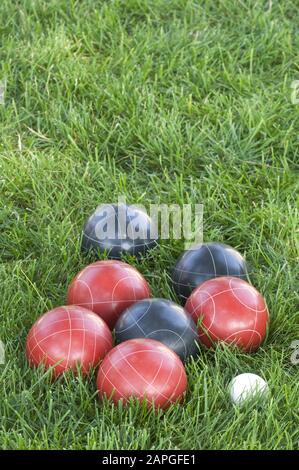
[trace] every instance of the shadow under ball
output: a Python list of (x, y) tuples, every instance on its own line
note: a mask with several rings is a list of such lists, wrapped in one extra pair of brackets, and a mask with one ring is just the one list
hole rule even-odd
[(98, 207), (87, 221), (83, 230), (81, 250), (86, 253), (92, 251), (98, 254), (106, 253), (109, 258), (114, 259), (121, 259), (123, 254), (127, 254), (137, 257), (144, 255), (147, 251), (156, 246), (158, 237), (156, 227), (151, 219), (144, 211), (133, 205), (119, 204), (105, 204)]
[(248, 274), (247, 265), (242, 255), (235, 249), (227, 245), (220, 243), (215, 243), (211, 242), (201, 244), (190, 249), (184, 252), (178, 260), (172, 272), (172, 279), (173, 287), (183, 305), (193, 290), (204, 282), (215, 277), (230, 276), (237, 277), (246, 280), (248, 279)]
[(171, 301), (164, 299), (145, 299), (136, 303), (125, 310), (117, 321), (115, 328), (116, 342), (122, 342), (136, 338), (147, 338), (159, 341), (174, 351), (180, 358), (183, 362), (191, 356), (197, 354), (197, 341), (198, 337), (196, 325), (189, 314), (180, 306)]

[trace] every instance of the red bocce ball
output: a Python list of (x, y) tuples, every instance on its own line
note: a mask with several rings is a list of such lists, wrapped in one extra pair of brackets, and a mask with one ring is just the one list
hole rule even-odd
[(77, 275), (69, 286), (67, 298), (67, 303), (83, 306), (91, 310), (103, 318), (110, 328), (113, 329), (114, 325), (122, 312), (131, 305), (136, 302), (151, 296), (150, 289), (146, 281), (140, 273), (133, 267), (121, 261), (108, 260), (106, 261), (99, 261), (89, 265), (85, 268)]
[(76, 371), (78, 364), (81, 368), (83, 374), (87, 374), (91, 368), (96, 367), (106, 354), (113, 346), (112, 335), (108, 327), (102, 319), (92, 312), (84, 308), (76, 306), (64, 306), (53, 309), (46, 313), (35, 322), (30, 331), (27, 337), (26, 348), (26, 354), (30, 365), (35, 366), (42, 364), (47, 368), (53, 366), (54, 375), (57, 376), (69, 369)]
[(192, 316), (194, 321), (199, 325), (198, 328), (199, 339), (205, 346), (210, 347), (216, 342), (222, 341), (226, 343), (233, 343), (242, 350), (248, 352), (253, 352), (259, 347), (265, 338), (269, 316), (265, 301), (259, 292), (252, 286), (242, 279), (231, 277), (220, 277), (206, 281), (194, 290), (188, 299), (185, 308)]
[(112, 399), (116, 403), (121, 399), (125, 404), (131, 396), (141, 401), (146, 400), (148, 407), (159, 407), (165, 409), (182, 398), (187, 388), (187, 380), (185, 370), (181, 361), (177, 355), (166, 346), (155, 340), (138, 338), (126, 341), (120, 344), (109, 352), (99, 368), (97, 380), (97, 386), (101, 399), (105, 396)]

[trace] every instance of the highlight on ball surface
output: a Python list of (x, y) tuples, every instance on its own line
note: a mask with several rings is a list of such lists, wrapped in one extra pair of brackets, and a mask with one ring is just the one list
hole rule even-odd
[(245, 352), (255, 352), (264, 340), (266, 336), (269, 320), (269, 314), (265, 301), (259, 292), (251, 285), (245, 281), (239, 278), (225, 276), (211, 279), (196, 288), (189, 297), (185, 306), (186, 309), (198, 325), (198, 329), (199, 341), (208, 348), (212, 347), (214, 343), (221, 341), (229, 344), (233, 344)]
[(136, 206), (122, 203), (116, 204), (104, 204), (98, 207), (85, 224), (82, 235), (82, 251), (87, 253), (91, 251), (98, 255), (105, 254), (110, 258), (115, 259), (121, 259), (123, 255), (130, 255), (139, 258), (157, 245), (158, 240), (157, 236), (153, 238), (153, 233), (157, 233), (156, 227), (153, 227), (154, 223), (148, 215), (148, 214)]
[(243, 256), (235, 249), (228, 245), (221, 243), (210, 242), (200, 244), (184, 251), (177, 261), (172, 272), (172, 281), (174, 290), (181, 301), (184, 304), (193, 290), (204, 282), (215, 277), (229, 276), (238, 277), (245, 280), (248, 278), (248, 269), (247, 264)]
[(37, 320), (28, 333), (26, 344), (26, 354), (30, 365), (35, 366), (43, 365), (47, 369), (51, 367), (55, 376), (58, 376), (68, 370), (72, 370), (76, 373), (79, 365), (84, 375), (88, 374), (91, 369), (99, 365), (100, 361), (113, 346), (113, 340), (112, 335), (108, 327), (103, 320), (94, 313), (84, 308), (77, 306), (62, 306), (49, 311)]
[(150, 297), (151, 295), (150, 287), (145, 279), (137, 269), (130, 265), (121, 261), (113, 260), (105, 260), (103, 261), (98, 261), (87, 266), (75, 277), (68, 288), (67, 299), (68, 304), (75, 304), (90, 309), (102, 318), (112, 330), (120, 315), (124, 310), (139, 300)]
[(131, 397), (141, 401), (146, 401), (148, 408), (152, 407), (165, 409), (182, 399), (187, 389), (187, 377), (183, 364), (177, 355), (171, 350), (159, 341), (148, 339), (131, 339), (120, 344), (111, 350), (106, 356), (99, 368), (97, 379), (97, 386), (100, 398), (108, 397), (115, 403), (121, 400), (125, 405)]
[(182, 307), (169, 300), (165, 299), (154, 298), (142, 300), (133, 304), (122, 313), (115, 326), (115, 336), (117, 342), (121, 342), (135, 338), (145, 338), (154, 339), (160, 341), (171, 349), (184, 361), (191, 357), (196, 355), (198, 351), (197, 342), (198, 338), (196, 325), (187, 311)]
[(242, 373), (232, 379), (228, 387), (230, 395), (231, 401), (236, 405), (240, 406), (257, 399), (265, 400), (269, 395), (269, 389), (268, 385), (264, 379), (256, 374), (250, 373)]

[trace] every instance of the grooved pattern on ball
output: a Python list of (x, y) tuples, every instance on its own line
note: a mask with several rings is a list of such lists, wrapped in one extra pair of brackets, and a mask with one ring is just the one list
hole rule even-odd
[(235, 344), (241, 349), (248, 352), (255, 351), (262, 343), (266, 335), (269, 316), (266, 304), (260, 293), (252, 286), (242, 279), (231, 277), (221, 277), (209, 280), (194, 290), (187, 301), (185, 308), (192, 316), (195, 322), (199, 324), (198, 328), (199, 340), (208, 347), (211, 347), (215, 342), (222, 341)]
[(150, 234), (157, 232), (153, 228), (153, 222), (149, 216), (142, 210), (135, 206), (121, 203), (119, 204), (106, 204), (99, 206), (93, 214), (89, 218), (84, 227), (82, 237), (82, 251), (87, 252), (91, 250), (95, 252), (106, 253), (109, 258), (116, 259), (121, 259), (122, 254), (127, 254), (138, 257), (145, 254), (148, 250), (156, 246), (158, 240)]
[(210, 279), (217, 277), (228, 276), (240, 277), (242, 279), (247, 279), (247, 266), (245, 260), (239, 252), (230, 246), (220, 243), (203, 243), (184, 252), (177, 262), (172, 273), (172, 280), (174, 289), (183, 304), (191, 293), (193, 289)]
[(88, 308), (100, 316), (108, 325), (112, 329), (120, 315), (124, 310), (136, 302), (143, 299), (151, 296), (150, 289), (146, 281), (143, 277), (135, 268), (124, 262), (111, 260), (100, 261), (90, 264), (77, 275), (69, 286), (67, 298), (67, 303), (79, 305)]
[(182, 363), (177, 355), (171, 350), (161, 343), (157, 341), (149, 339), (133, 339), (120, 344), (110, 351), (102, 363), (98, 371), (97, 384), (100, 396), (110, 398), (116, 403), (120, 400), (127, 402), (129, 398), (134, 397), (140, 400), (145, 400), (150, 408), (153, 404), (156, 407), (167, 408), (173, 403), (181, 399), (187, 388), (187, 379), (185, 370)]
[(117, 342), (121, 342), (135, 338), (148, 338), (160, 341), (174, 351), (183, 361), (192, 355), (196, 355), (197, 347), (196, 343), (198, 338), (196, 325), (189, 314), (180, 306), (169, 300), (168, 299), (147, 299), (136, 303), (124, 311), (118, 320), (115, 327), (115, 334)]
[(54, 365), (54, 373), (57, 376), (69, 369), (76, 371), (78, 363), (85, 375), (91, 368), (97, 366), (99, 362), (113, 346), (113, 341), (111, 333), (104, 321), (92, 312), (84, 308), (76, 306), (64, 306), (53, 309), (46, 313), (35, 322), (28, 334), (26, 344), (26, 353), (30, 364), (36, 366), (43, 364), (47, 368)]

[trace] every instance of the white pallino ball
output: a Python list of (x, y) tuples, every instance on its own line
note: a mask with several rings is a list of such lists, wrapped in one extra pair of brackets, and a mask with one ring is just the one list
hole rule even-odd
[(231, 399), (235, 404), (240, 405), (246, 401), (252, 399), (258, 395), (264, 398), (269, 393), (269, 389), (267, 384), (264, 379), (257, 375), (252, 373), (243, 373), (233, 378), (229, 385), (229, 390)]

